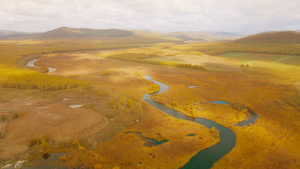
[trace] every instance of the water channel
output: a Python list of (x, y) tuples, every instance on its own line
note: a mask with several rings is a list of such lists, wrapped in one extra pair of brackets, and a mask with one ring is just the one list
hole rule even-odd
[[(215, 127), (219, 132), (220, 139), (221, 141), (213, 146), (205, 149), (199, 152), (193, 157), (190, 160), (187, 164), (181, 168), (188, 169), (200, 169), (198, 168), (204, 169), (211, 168), (215, 162), (216, 162), (225, 155), (230, 152), (235, 145), (235, 134), (231, 130), (220, 125), (210, 120), (203, 118), (195, 117), (191, 117), (183, 114), (179, 112), (167, 107), (163, 104), (159, 103), (155, 101), (150, 98), (151, 94), (145, 94), (142, 99), (151, 105), (156, 108), (167, 114), (179, 119), (187, 120), (193, 122), (203, 125), (209, 128)], [(145, 75), (147, 80), (152, 81), (156, 84), (160, 86), (160, 90), (155, 94), (158, 94), (167, 91), (169, 88), (169, 86), (153, 79), (149, 75)], [(247, 120), (241, 125), (248, 125), (252, 120)], [(218, 104), (224, 104), (227, 102), (220, 102), (214, 102)]]

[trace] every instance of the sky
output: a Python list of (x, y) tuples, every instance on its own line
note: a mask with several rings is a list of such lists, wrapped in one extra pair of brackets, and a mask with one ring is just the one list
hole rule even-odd
[(266, 31), (293, 30), (300, 30), (300, 0), (0, 0), (0, 30), (10, 30), (30, 32), (42, 32), (54, 29), (63, 26), (77, 28), (111, 29), (112, 28), (128, 30), (137, 29), (167, 32), (184, 31), (201, 31), (206, 30), (223, 31), (241, 33), (246, 33)]

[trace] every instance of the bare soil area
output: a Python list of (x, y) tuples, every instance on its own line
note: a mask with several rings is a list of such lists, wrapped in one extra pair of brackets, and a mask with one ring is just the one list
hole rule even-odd
[[(50, 92), (31, 91), (14, 89), (1, 89), (0, 106), (0, 115), (4, 114), (7, 118), (6, 123), (2, 123), (6, 134), (4, 138), (0, 139), (0, 160), (10, 159), (18, 154), (22, 154), (28, 147), (30, 139), (35, 138), (39, 138), (44, 135), (56, 142), (63, 142), (84, 138), (99, 132), (109, 124), (109, 119), (104, 115), (109, 115), (111, 111), (107, 107), (104, 103), (106, 103), (106, 100), (100, 97), (96, 97), (91, 94), (92, 93), (75, 90), (74, 91)], [(98, 112), (89, 108), (71, 108), (70, 105), (76, 105), (80, 104), (85, 105), (89, 105), (96, 102), (100, 102), (101, 112)], [(12, 117), (15, 112), (21, 116), (14, 120)]]

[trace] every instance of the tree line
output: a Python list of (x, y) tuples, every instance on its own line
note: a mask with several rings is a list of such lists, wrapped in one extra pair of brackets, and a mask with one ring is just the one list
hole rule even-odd
[(86, 89), (91, 88), (91, 84), (90, 84), (86, 82), (74, 79), (58, 76), (43, 74), (34, 71), (12, 68), (7, 68), (5, 69), (0, 69), (0, 87), (12, 88), (25, 89), (38, 89), (43, 91), (52, 90), (59, 90), (64, 89), (79, 88)]

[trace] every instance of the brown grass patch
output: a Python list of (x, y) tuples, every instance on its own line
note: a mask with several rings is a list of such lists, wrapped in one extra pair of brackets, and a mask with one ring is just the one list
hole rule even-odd
[[(6, 103), (0, 105), (0, 112), (10, 115), (14, 112), (24, 112), (24, 116), (23, 116), (11, 121), (4, 125), (6, 133), (5, 138), (0, 140), (1, 147), (2, 152), (0, 156), (1, 159), (8, 159), (17, 154), (21, 153), (27, 149), (31, 138), (38, 138), (44, 135), (48, 136), (52, 140), (59, 142), (63, 142), (77, 138), (83, 138), (100, 131), (108, 124), (108, 119), (104, 116), (96, 112), (89, 109), (81, 108), (72, 109), (67, 104), (62, 102), (58, 103), (52, 100), (44, 99), (24, 98), (5, 102)], [(73, 104), (79, 104), (73, 101)], [(84, 104), (84, 100), (83, 102), (80, 104)]]

